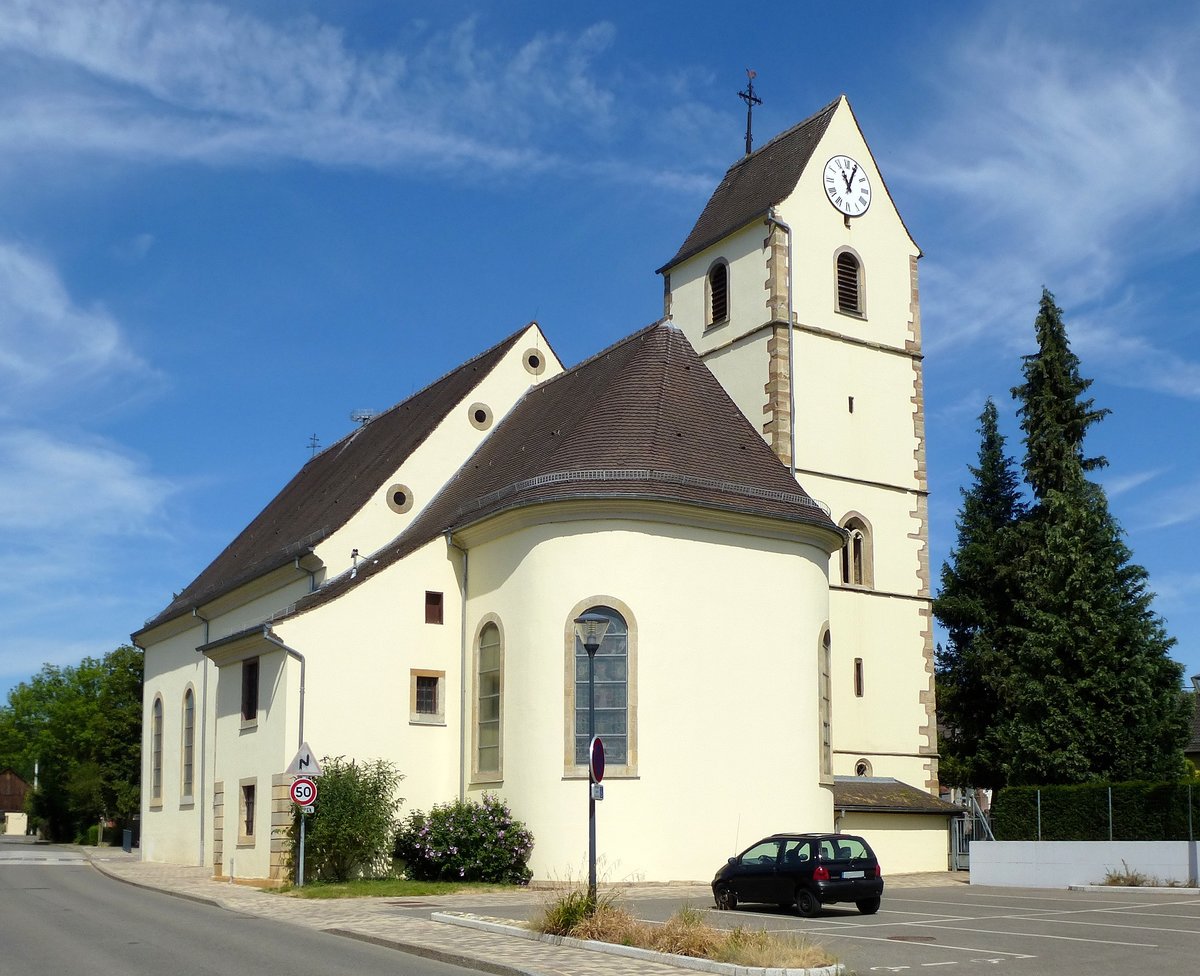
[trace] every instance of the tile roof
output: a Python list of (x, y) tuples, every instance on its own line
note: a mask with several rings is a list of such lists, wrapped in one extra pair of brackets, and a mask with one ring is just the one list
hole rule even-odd
[(843, 96), (839, 97), (814, 114), (773, 139), (731, 166), (709, 200), (692, 230), (673, 258), (658, 271), (662, 273), (703, 250), (756, 218), (765, 217), (770, 208), (779, 204), (793, 192)]
[(863, 812), (928, 813), (954, 815), (962, 812), (961, 808), (931, 795), (915, 787), (891, 778), (871, 777), (836, 777), (832, 788), (835, 809)]
[(443, 418), (488, 374), (529, 328), (527, 324), (494, 346), (450, 372), (313, 457), (229, 545), (173, 601), (134, 635), (140, 634), (292, 561), (349, 520), (428, 436)]
[(445, 532), (464, 527), (513, 508), (582, 498), (639, 499), (678, 503), (807, 524), (828, 530), (835, 542), (839, 531), (821, 507), (804, 492), (698, 357), (683, 332), (661, 321), (634, 334), (568, 371), (529, 391), (403, 534), (351, 574), (345, 574), (300, 601), (294, 609), (299, 612), (334, 597)]

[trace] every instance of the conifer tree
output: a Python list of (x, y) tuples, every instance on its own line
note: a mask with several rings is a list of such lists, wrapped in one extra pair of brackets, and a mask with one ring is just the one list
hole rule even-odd
[(1102, 457), (1087, 457), (1083, 444), (1088, 429), (1108, 414), (1085, 395), (1092, 382), (1082, 377), (1059, 310), (1050, 292), (1043, 290), (1036, 326), (1038, 352), (1023, 359), (1024, 383), (1013, 389), (1024, 437), (1023, 469), (1033, 504), (1026, 506), (998, 429), (995, 406), (989, 402), (980, 419), (981, 446), (972, 488), (964, 490), (957, 545), (944, 569), (935, 613), (948, 632), (947, 644), (939, 649), (937, 690), (944, 731), (945, 778), (956, 785), (991, 786), (1085, 782), (1089, 780), (1166, 779), (1181, 775), (1191, 713), (1181, 689), (1182, 667), (1168, 656), (1174, 642), (1153, 610), (1146, 571), (1134, 562), (1103, 490), (1086, 476), (1106, 463)]
[(1074, 783), (1091, 779), (1168, 778), (1182, 772), (1182, 747), (1187, 737), (1187, 714), (1180, 688), (1183, 668), (1167, 656), (1174, 642), (1152, 608), (1145, 569), (1134, 564), (1102, 488), (1088, 480), (1085, 473), (1104, 465), (1104, 458), (1086, 458), (1083, 443), (1087, 429), (1107, 414), (1082, 397), (1092, 382), (1079, 377), (1079, 361), (1070, 349), (1061, 312), (1044, 289), (1036, 325), (1039, 352), (1024, 358), (1023, 385), (1014, 388), (1026, 449), (1024, 471), (1036, 503), (1020, 523), (1011, 629), (1015, 650), (1005, 678), (994, 729), (1004, 756), (1007, 783)]
[(1003, 785), (1003, 760), (993, 728), (1004, 677), (1009, 671), (1012, 652), (1009, 622), (1012, 617), (1015, 527), (1024, 513), (1019, 479), (1005, 450), (1005, 439), (999, 429), (997, 407), (989, 397), (979, 420), (980, 445), (977, 466), (969, 467), (974, 479), (970, 488), (961, 489), (963, 500), (957, 523), (957, 543), (941, 572), (941, 588), (933, 610), (947, 632), (947, 642), (937, 650), (937, 710), (942, 724), (940, 775), (943, 781), (953, 785), (989, 787)]

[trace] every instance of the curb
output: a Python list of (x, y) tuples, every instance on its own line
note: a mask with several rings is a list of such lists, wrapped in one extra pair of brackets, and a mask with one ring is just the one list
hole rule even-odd
[(610, 943), (543, 934), (512, 924), (465, 913), (431, 913), (430, 920), (497, 934), (657, 963), (695, 971), (719, 974), (723, 976), (841, 976), (845, 971), (841, 963), (830, 966), (807, 969), (775, 967), (754, 967), (724, 963)]
[(1193, 885), (1159, 886), (1128, 886), (1106, 885), (1068, 885), (1066, 890), (1089, 892), (1105, 892), (1123, 894), (1160, 894), (1193, 895), (1198, 891), (1197, 886)]
[(444, 963), (500, 976), (544, 976), (543, 971), (526, 969), (494, 962), (483, 958), (439, 949), (417, 943), (410, 943), (384, 937), (371, 935), (346, 929), (330, 928), (319, 930), (325, 933), (395, 950), (434, 961)]

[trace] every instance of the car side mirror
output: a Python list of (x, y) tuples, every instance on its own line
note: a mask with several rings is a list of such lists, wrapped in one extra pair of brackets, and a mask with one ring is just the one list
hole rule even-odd
[(727, 864), (733, 865), (738, 863), (738, 859), (735, 855), (728, 858)]

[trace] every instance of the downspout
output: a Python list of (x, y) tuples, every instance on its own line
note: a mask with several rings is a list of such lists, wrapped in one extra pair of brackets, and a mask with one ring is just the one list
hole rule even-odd
[(316, 571), (307, 569), (301, 565), (301, 557), (297, 556), (294, 561), (294, 566), (298, 571), (306, 573), (309, 577), (309, 593), (313, 592), (317, 589), (316, 576)]
[(465, 801), (467, 776), (467, 726), (466, 722), (467, 708), (466, 692), (467, 640), (467, 603), (469, 560), (468, 552), (454, 542), (452, 530), (446, 530), (445, 537), (448, 547), (458, 550), (462, 556), (462, 573), (460, 583), (460, 670), (459, 674), (460, 694), (460, 767), (459, 802)]
[(298, 736), (298, 750), (304, 743), (305, 692), (306, 670), (306, 663), (304, 655), (287, 645), (272, 633), (269, 624), (264, 626), (263, 636), (267, 640), (284, 650), (288, 656), (292, 657), (300, 662), (299, 691)]
[[(200, 772), (198, 793), (201, 799), (201, 808), (199, 820), (199, 863), (202, 867), (205, 863), (205, 822), (207, 814), (206, 791), (206, 762), (208, 747), (207, 731), (209, 662), (207, 656), (202, 655), (203, 680), (202, 685)], [(201, 647), (209, 643), (209, 619), (201, 615), (197, 607), (192, 609), (192, 616), (203, 623), (204, 634)], [(214, 742), (214, 764), (215, 762), (215, 740)]]
[(787, 235), (787, 301), (788, 355), (789, 409), (789, 432), (790, 472), (794, 481), (796, 476), (796, 421), (794, 369), (794, 346), (795, 332), (793, 322), (793, 287), (792, 232), (791, 226), (776, 217), (775, 206), (768, 210), (767, 222), (783, 229)]

